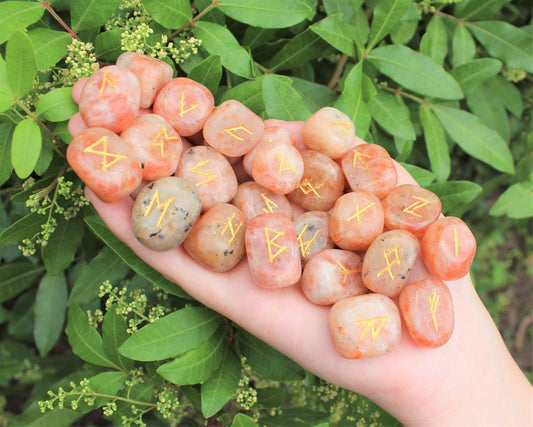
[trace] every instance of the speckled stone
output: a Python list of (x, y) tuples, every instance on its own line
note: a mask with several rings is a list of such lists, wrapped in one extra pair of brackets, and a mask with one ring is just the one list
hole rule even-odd
[(198, 192), (193, 184), (182, 178), (176, 177), (165, 177), (151, 183), (144, 187), (137, 196), (132, 213), (132, 230), (137, 239), (145, 246), (156, 251), (165, 251), (181, 245), (200, 215), (201, 203)]
[(336, 349), (343, 357), (353, 359), (365, 358), (390, 353), (401, 341), (401, 323), (399, 311), (395, 303), (385, 295), (373, 294), (367, 294), (344, 299), (339, 301), (331, 307), (329, 315), (329, 328)]
[(252, 181), (248, 181), (239, 185), (235, 196), (232, 203), (244, 212), (245, 216), (249, 220), (259, 215), (266, 213), (279, 213), (284, 215), (292, 220), (294, 216), (292, 208), (286, 196), (281, 194), (276, 194)]
[(329, 213), (321, 211), (309, 211), (300, 215), (294, 220), (294, 224), (297, 235), (298, 244), (300, 251), (302, 263), (304, 264), (315, 254), (325, 249), (330, 249), (334, 247), (334, 243), (329, 234)]

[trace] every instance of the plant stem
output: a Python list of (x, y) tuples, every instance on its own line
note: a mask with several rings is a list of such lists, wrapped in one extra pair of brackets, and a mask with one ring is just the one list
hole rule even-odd
[(327, 85), (328, 89), (333, 90), (335, 89), (338, 84), (339, 81), (345, 66), (349, 58), (349, 56), (345, 54), (343, 54), (337, 62), (336, 66), (332, 75)]
[(411, 99), (421, 104), (428, 105), (430, 105), (427, 101), (421, 98), (411, 94), (398, 89), (390, 88), (386, 86), (381, 85), (380, 87), (384, 90), (392, 93), (396, 95), (398, 95)]
[(50, 5), (48, 1), (44, 0), (41, 0), (41, 4), (56, 20), (71, 36), (73, 38), (77, 40), (80, 40), (76, 33), (65, 23), (53, 9)]
[(219, 0), (213, 0), (212, 3), (203, 10), (196, 15), (192, 20), (185, 25), (178, 29), (172, 32), (169, 38), (171, 40), (173, 39), (180, 33), (185, 29), (190, 26), (194, 25), (195, 22), (219, 4)]

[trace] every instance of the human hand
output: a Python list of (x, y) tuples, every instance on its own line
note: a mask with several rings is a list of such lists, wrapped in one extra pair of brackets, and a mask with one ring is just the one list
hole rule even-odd
[[(501, 393), (508, 396), (515, 394), (506, 389), (493, 390), (487, 383), (501, 375), (512, 374), (511, 378), (519, 378), (520, 372), (510, 357), (496, 328), (476, 293), (468, 275), (459, 280), (447, 283), (452, 295), (455, 311), (455, 329), (450, 340), (440, 348), (423, 348), (414, 343), (404, 326), (401, 342), (391, 353), (374, 358), (355, 360), (345, 359), (335, 350), (328, 327), (328, 307), (315, 305), (305, 298), (297, 285), (275, 289), (265, 289), (255, 285), (245, 260), (228, 273), (216, 273), (205, 269), (191, 259), (181, 247), (165, 252), (156, 252), (146, 248), (134, 236), (131, 229), (131, 213), (134, 200), (129, 198), (113, 204), (103, 203), (88, 189), (86, 195), (111, 231), (149, 265), (177, 284), (196, 300), (218, 312), (283, 353), (317, 376), (345, 388), (369, 397), (405, 424), (426, 425), (476, 421), (482, 423), (482, 417), (493, 422), (493, 408), (500, 407)], [(302, 146), (301, 134), (302, 122), (288, 122), (270, 121), (269, 125), (283, 125), (297, 137), (297, 146)], [(431, 277), (419, 257), (410, 275), (409, 282)], [(416, 182), (400, 165), (395, 164), (398, 171), (398, 185)], [(74, 135), (84, 129), (78, 117), (71, 120), (70, 129)], [(483, 405), (480, 409), (473, 406), (472, 395), (478, 395)], [(512, 409), (509, 414), (500, 408), (499, 416), (517, 414)]]

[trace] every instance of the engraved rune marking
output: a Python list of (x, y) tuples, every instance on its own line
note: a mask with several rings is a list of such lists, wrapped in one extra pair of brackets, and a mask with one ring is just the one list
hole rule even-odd
[[(281, 246), (274, 241), (280, 237), (285, 235), (285, 232), (280, 232), (267, 227), (265, 227), (265, 233), (270, 262), (272, 263), (277, 260), (275, 259), (279, 256), (287, 249), (287, 246)], [(277, 249), (277, 252), (273, 253), (273, 248)], [(272, 233), (275, 236), (271, 237)]]
[[(104, 136), (96, 142), (87, 147), (82, 151), (85, 153), (89, 153), (103, 156), (102, 157), (101, 168), (104, 173), (110, 167), (116, 163), (123, 159), (127, 159), (128, 157), (124, 155), (109, 153), (107, 150), (107, 145), (108, 137)], [(97, 150), (96, 147), (101, 145), (101, 150)], [(114, 159), (108, 162), (108, 158)]]
[(344, 132), (345, 133), (349, 136), (350, 134), (351, 123), (349, 122), (332, 122), (332, 124), (339, 126)]
[(436, 312), (439, 301), (439, 296), (434, 289), (432, 296), (428, 298), (430, 309), (434, 326), (436, 331), (438, 331), (438, 326), (436, 318)]
[(371, 170), (370, 166), (367, 163), (364, 159), (365, 158), (370, 159), (374, 158), (372, 156), (364, 153), (360, 153), (356, 151), (355, 150), (352, 164), (355, 169), (359, 160), (365, 169), (370, 172)]
[(296, 173), (296, 171), (294, 167), (283, 158), (280, 154), (276, 152), (275, 155), (280, 161), (280, 163), (278, 171), (280, 174), (285, 171), (291, 171), (294, 173)]
[(169, 209), (171, 204), (178, 198), (174, 197), (167, 199), (163, 204), (161, 201), (159, 191), (156, 189), (144, 213), (144, 217), (147, 217), (152, 211), (155, 207), (161, 210), (161, 214), (160, 215), (157, 223), (157, 227), (161, 227), (162, 222)]
[(160, 148), (161, 157), (163, 158), (164, 156), (164, 143), (170, 141), (174, 140), (178, 140), (178, 137), (169, 137), (167, 133), (166, 129), (164, 125), (162, 125), (160, 130), (156, 135), (152, 141), (150, 145), (151, 146), (159, 146)]
[(244, 138), (237, 134), (236, 131), (241, 130), (242, 130), (250, 135), (254, 134), (249, 130), (249, 129), (242, 125), (234, 127), (222, 129), (233, 137), (240, 141), (244, 141)]
[(354, 273), (360, 273), (361, 271), (360, 269), (356, 269), (352, 270), (348, 269), (341, 264), (341, 263), (337, 261), (336, 263), (340, 268), (342, 272), (343, 276), (343, 280), (342, 283), (344, 284), (346, 281), (349, 274)]
[(305, 224), (303, 228), (297, 237), (297, 241), (303, 257), (306, 257), (308, 254), (312, 245), (317, 238), (321, 230), (317, 230), (312, 238), (306, 241), (303, 240), (303, 237), (307, 230), (308, 230), (309, 224)]
[[(401, 258), (398, 253), (400, 245), (398, 244), (393, 247), (385, 251), (384, 252), (384, 257), (387, 265), (376, 275), (379, 277), (388, 270), (391, 279), (395, 279), (392, 271), (392, 265), (396, 264), (400, 265), (400, 260)], [(394, 258), (391, 260), (389, 257), (394, 254)]]
[(415, 196), (412, 197), (417, 201), (402, 210), (405, 212), (414, 216), (421, 217), (423, 216), (416, 212), (415, 211), (424, 207), (431, 203), (431, 201), (429, 201), (423, 198)]
[(106, 85), (110, 86), (113, 90), (115, 88), (115, 84), (119, 81), (115, 78), (106, 70), (105, 72), (104, 70), (104, 74), (102, 82), (99, 93), (99, 96), (102, 97), (105, 89)]
[[(360, 336), (360, 339), (363, 339), (366, 334), (371, 331), (373, 341), (377, 337), (380, 331), (388, 320), (389, 316), (387, 316), (365, 320), (355, 322), (355, 325), (366, 325)], [(381, 322), (377, 328), (375, 326), (377, 322)]]
[(371, 202), (370, 204), (365, 207), (361, 210), (360, 211), (359, 206), (360, 205), (356, 204), (356, 213), (347, 219), (347, 222), (353, 220), (351, 219), (357, 218), (358, 225), (359, 224), (361, 224), (361, 219), (360, 215), (365, 211), (372, 207), (374, 204), (374, 202)]
[(312, 186), (314, 185), (307, 179), (305, 179), (299, 183), (298, 186), (302, 192), (306, 195), (313, 193), (319, 198), (321, 198), (320, 192), (316, 191), (322, 187), (326, 184), (322, 183), (321, 183), (316, 186)]
[(210, 160), (204, 160), (202, 161), (201, 161), (191, 168), (188, 168), (188, 171), (190, 171), (206, 177), (206, 178), (201, 181), (196, 183), (195, 185), (197, 186), (208, 183), (212, 181), (218, 177), (219, 176), (209, 171), (205, 171), (199, 170), (199, 168), (206, 165), (209, 161)]
[(261, 209), (266, 213), (272, 213), (274, 212), (274, 208), (278, 208), (278, 206), (277, 204), (262, 193), (260, 193), (260, 196), (264, 202), (266, 206), (266, 208)]
[(241, 221), (237, 224), (236, 228), (234, 228), (233, 221), (236, 214), (235, 211), (231, 216), (227, 218), (226, 224), (222, 231), (221, 232), (221, 236), (225, 234), (228, 229), (231, 237), (227, 240), (227, 245), (230, 245), (235, 238), (240, 229), (242, 225), (242, 221)]
[(179, 113), (180, 117), (182, 117), (187, 113), (193, 110), (199, 106), (200, 104), (201, 103), (193, 104), (189, 107), (190, 108), (185, 109), (185, 95), (183, 91), (182, 90), (181, 95), (180, 111)]
[(454, 236), (454, 240), (455, 256), (458, 257), (459, 253), (459, 248), (458, 235), (457, 230), (454, 226), (453, 230)]

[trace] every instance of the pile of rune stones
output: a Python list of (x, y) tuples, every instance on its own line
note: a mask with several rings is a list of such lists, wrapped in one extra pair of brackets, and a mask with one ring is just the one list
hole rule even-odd
[[(84, 82), (79, 100), (79, 113), (86, 127), (68, 146), (67, 157), (70, 166), (101, 200), (110, 204), (136, 193), (132, 217), (132, 231), (142, 244), (155, 251), (166, 251), (182, 245), (190, 257), (205, 268), (222, 273), (232, 269), (246, 256), (252, 277), (259, 287), (274, 288), (297, 285), (311, 303), (330, 306), (329, 326), (335, 348), (345, 358), (362, 358), (388, 353), (401, 341), (401, 315), (413, 340), (421, 346), (438, 347), (448, 342), (454, 328), (454, 312), (451, 294), (443, 280), (456, 280), (468, 274), (476, 249), (475, 237), (460, 218), (441, 216), (441, 202), (435, 194), (414, 184), (398, 185), (397, 169), (385, 149), (375, 144), (356, 144), (354, 124), (343, 112), (327, 106), (317, 111), (302, 125), (303, 145), (283, 126), (266, 126), (262, 119), (237, 100), (228, 100), (215, 107), (213, 96), (205, 86), (185, 77), (172, 78), (173, 70), (166, 62), (128, 51), (118, 58), (116, 65), (104, 66)], [(407, 284), (416, 258), (421, 258), (433, 277)]]

